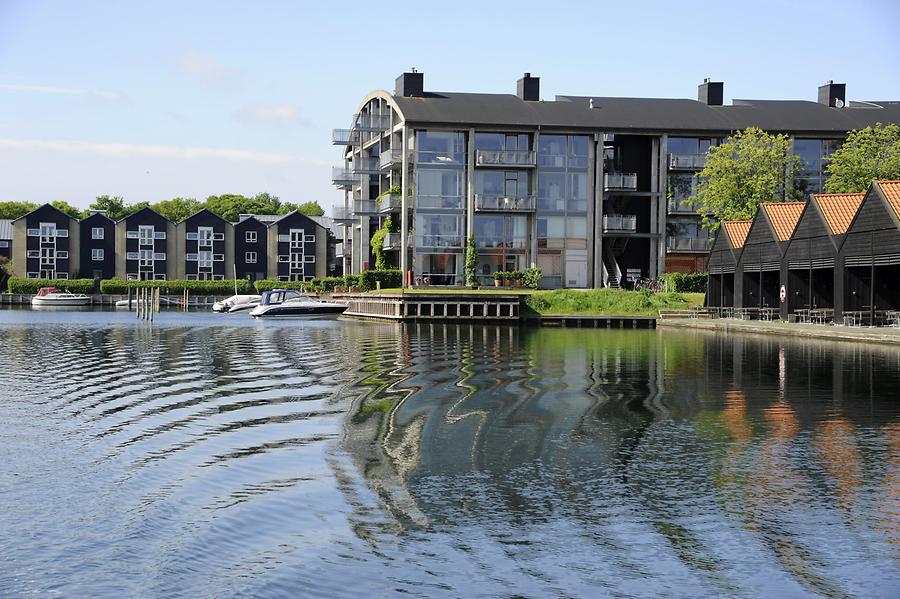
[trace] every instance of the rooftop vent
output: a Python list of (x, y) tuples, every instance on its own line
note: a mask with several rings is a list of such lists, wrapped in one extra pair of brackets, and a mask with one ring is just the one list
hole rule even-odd
[(424, 95), (424, 74), (417, 71), (413, 66), (410, 71), (404, 73), (396, 79), (395, 90), (395, 95), (405, 97), (420, 97)]
[(530, 101), (540, 101), (540, 77), (531, 77), (531, 73), (527, 72), (517, 82), (517, 95), (521, 100)]
[(846, 106), (846, 84), (840, 83), (834, 83), (831, 79), (818, 88), (818, 102), (826, 106), (840, 108)]
[(724, 82), (712, 82), (709, 78), (705, 78), (702, 84), (698, 85), (698, 101), (710, 106), (719, 106), (723, 105), (724, 86)]

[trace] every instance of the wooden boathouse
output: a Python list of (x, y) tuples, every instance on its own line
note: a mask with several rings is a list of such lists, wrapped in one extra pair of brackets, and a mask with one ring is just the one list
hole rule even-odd
[(735, 308), (777, 308), (780, 304), (781, 269), (784, 253), (805, 206), (805, 202), (772, 202), (761, 204), (748, 233), (737, 267), (736, 277), (737, 283)]
[(802, 213), (787, 248), (782, 265), (781, 282), (786, 291), (786, 301), (781, 303), (781, 320), (788, 320), (789, 314), (802, 314), (806, 311), (829, 310), (836, 308), (835, 297), (843, 291), (842, 270), (836, 263), (838, 252), (847, 231), (863, 200), (865, 193), (852, 194), (813, 194)]
[(735, 274), (740, 257), (752, 223), (750, 220), (723, 221), (718, 230), (711, 249), (708, 264), (709, 275), (707, 288), (706, 303), (707, 307), (735, 307)]

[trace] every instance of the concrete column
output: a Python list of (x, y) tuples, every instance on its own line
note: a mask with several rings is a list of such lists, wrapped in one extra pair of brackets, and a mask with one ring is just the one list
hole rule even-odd
[[(660, 179), (660, 142), (658, 138), (653, 138), (651, 146), (651, 155), (653, 159), (651, 163), (651, 183), (650, 188), (651, 192), (658, 192)], [(657, 278), (659, 271), (659, 238), (653, 237), (650, 241), (651, 248), (648, 269), (648, 276), (653, 279)], [(655, 235), (659, 233), (659, 199), (657, 195), (650, 195), (650, 231), (651, 235)]]
[(120, 219), (115, 225), (115, 274), (117, 278), (123, 279), (127, 279), (127, 268), (126, 255), (127, 251), (126, 234), (126, 222)]
[(668, 134), (663, 134), (659, 141), (659, 172), (659, 183), (658, 190), (660, 194), (657, 201), (658, 207), (658, 231), (660, 234), (657, 245), (657, 276), (665, 271), (666, 241), (666, 228), (668, 204), (666, 196), (668, 167), (667, 153), (667, 146)]
[(402, 287), (408, 287), (407, 271), (410, 271), (408, 241), (410, 228), (409, 217), (409, 211), (411, 199), (409, 195), (409, 146), (408, 131), (405, 125), (401, 132), (401, 192), (401, 234), (400, 267), (402, 278)]
[(593, 259), (594, 287), (603, 287), (602, 273), (603, 255), (603, 242), (602, 219), (604, 211), (603, 205), (604, 195), (603, 191), (604, 149), (604, 132), (595, 133), (594, 142), (594, 188), (593, 201), (594, 207), (593, 226), (594, 232)]
[[(537, 267), (538, 261), (537, 209), (527, 217), (530, 219), (529, 234), (530, 238), (529, 243), (529, 266)], [(534, 133), (534, 139), (532, 149), (535, 153), (536, 159), (536, 166), (531, 172), (531, 177), (529, 193), (537, 198), (539, 186), (539, 169), (537, 166), (537, 156), (538, 154), (540, 131)]]
[(77, 273), (83, 278), (91, 278), (93, 273), (82, 273), (80, 261), (81, 254), (80, 233), (80, 227), (78, 221), (70, 218), (68, 226), (69, 232), (68, 244), (69, 250), (69, 278), (75, 278)]
[(186, 274), (187, 268), (186, 261), (186, 243), (187, 221), (183, 221), (174, 225), (175, 250), (171, 255), (167, 253), (167, 264), (174, 264), (175, 270), (174, 279), (186, 279)]
[[(225, 279), (235, 278), (236, 269), (235, 248), (235, 235), (233, 223), (225, 222), (223, 231), (224, 237)], [(180, 259), (184, 260), (184, 256)]]

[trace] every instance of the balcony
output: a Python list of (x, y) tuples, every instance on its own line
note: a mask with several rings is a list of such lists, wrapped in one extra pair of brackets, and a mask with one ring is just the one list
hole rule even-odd
[(392, 194), (388, 195), (382, 196), (379, 202), (379, 212), (383, 214), (397, 212), (401, 211), (402, 201), (402, 197), (398, 194)]
[(370, 114), (358, 114), (356, 118), (355, 128), (361, 131), (368, 131), (379, 132), (387, 130), (390, 126), (390, 115)]
[(635, 191), (637, 188), (637, 175), (634, 173), (617, 173), (612, 172), (604, 174), (604, 190), (607, 191), (615, 190), (624, 191)]
[(636, 232), (636, 215), (618, 214), (611, 214), (609, 215), (604, 215), (602, 221), (602, 225), (604, 233), (613, 233), (617, 232), (632, 233)]
[(374, 215), (379, 213), (379, 206), (374, 201), (368, 200), (355, 200), (353, 203), (353, 210), (355, 215)]
[(384, 237), (383, 248), (386, 250), (396, 250), (401, 249), (402, 245), (401, 241), (402, 237), (400, 233), (389, 233)]
[(357, 179), (349, 168), (340, 166), (332, 167), (332, 184), (340, 188), (349, 188)]
[(698, 208), (697, 204), (692, 202), (684, 204), (684, 200), (670, 199), (667, 204), (668, 206), (668, 213), (673, 214), (697, 214)]
[(399, 149), (394, 148), (394, 149), (383, 150), (380, 156), (380, 166), (381, 170), (388, 170), (394, 166), (398, 166), (402, 164), (402, 151)]
[(335, 145), (358, 145), (360, 142), (360, 138), (359, 131), (350, 129), (333, 129), (332, 144)]
[(352, 172), (354, 175), (363, 174), (379, 174), (381, 170), (379, 160), (378, 158), (368, 158), (354, 157), (352, 167)]
[(416, 154), (416, 162), (419, 164), (430, 164), (446, 166), (455, 166), (462, 167), (464, 163), (464, 154), (460, 152), (436, 151), (424, 150), (419, 150)]
[(347, 207), (341, 206), (334, 206), (332, 212), (333, 216), (332, 217), (336, 224), (349, 224), (355, 221), (353, 210)]
[(534, 212), (536, 205), (536, 196), (512, 197), (508, 197), (491, 195), (475, 194), (475, 211), (524, 212)]
[(457, 234), (425, 234), (415, 236), (415, 242), (417, 247), (428, 248), (462, 248), (463, 244), (461, 235)]
[(688, 237), (667, 237), (666, 242), (668, 252), (708, 252), (710, 248), (710, 241), (708, 238)]
[(700, 170), (705, 166), (706, 160), (706, 154), (669, 154), (669, 168), (673, 170)]
[(526, 167), (532, 167), (536, 164), (535, 152), (531, 151), (508, 151), (480, 150), (476, 152), (476, 166)]

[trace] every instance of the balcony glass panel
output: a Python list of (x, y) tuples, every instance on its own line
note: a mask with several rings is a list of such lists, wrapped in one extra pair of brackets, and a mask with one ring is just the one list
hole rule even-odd
[(671, 251), (709, 251), (710, 247), (710, 239), (703, 237), (667, 237), (667, 249)]
[(351, 129), (333, 129), (333, 134), (332, 141), (333, 145), (354, 145), (360, 143), (360, 138), (359, 131)]
[(604, 174), (604, 183), (605, 189), (636, 190), (637, 186), (637, 175), (633, 173), (618, 173), (613, 172)]
[(612, 215), (603, 215), (603, 231), (615, 231), (636, 232), (636, 215), (612, 214)]
[(365, 158), (355, 157), (352, 166), (352, 174), (372, 174), (380, 172), (380, 163), (379, 158)]
[(476, 164), (480, 166), (520, 166), (527, 167), (534, 166), (535, 162), (535, 154), (533, 151), (523, 150), (512, 151), (508, 150), (478, 150), (476, 153)]
[(493, 195), (475, 194), (475, 210), (490, 211), (534, 211), (536, 206), (536, 196), (513, 197)]
[(459, 165), (464, 164), (465, 146), (465, 135), (461, 132), (425, 131), (417, 131), (416, 136), (417, 151), (416, 156), (417, 163), (424, 164)]

